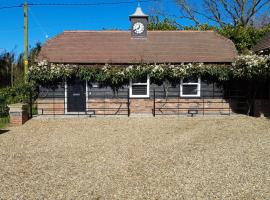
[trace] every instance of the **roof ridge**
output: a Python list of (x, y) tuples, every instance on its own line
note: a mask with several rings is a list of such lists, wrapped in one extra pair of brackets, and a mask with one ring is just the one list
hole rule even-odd
[(214, 30), (148, 30), (148, 32), (214, 32)]
[[(216, 32), (213, 30), (148, 30), (148, 32)], [(69, 32), (130, 32), (130, 30), (67, 30), (63, 31), (68, 33)]]
[(64, 34), (66, 32), (130, 32), (127, 30), (64, 30)]

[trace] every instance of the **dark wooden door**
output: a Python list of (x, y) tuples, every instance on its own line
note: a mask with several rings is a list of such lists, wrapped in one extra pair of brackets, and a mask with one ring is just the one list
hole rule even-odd
[(85, 112), (86, 110), (86, 82), (84, 81), (73, 80), (69, 80), (68, 82), (67, 80), (67, 112)]

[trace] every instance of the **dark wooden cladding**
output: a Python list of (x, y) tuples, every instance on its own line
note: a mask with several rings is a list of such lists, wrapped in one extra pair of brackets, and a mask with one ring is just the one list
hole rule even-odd
[[(129, 86), (123, 86), (125, 87), (119, 89), (118, 91), (114, 93), (112, 89), (110, 87), (94, 88), (90, 88), (88, 89), (89, 93), (89, 99), (92, 98), (126, 98), (127, 93), (128, 95), (128, 90)], [(201, 86), (201, 97), (196, 97), (199, 98), (222, 98), (223, 96), (223, 90), (222, 86), (219, 86), (215, 83), (209, 83), (202, 81)], [(151, 84), (150, 87), (150, 98), (152, 99), (154, 95), (154, 90), (156, 93), (156, 98), (166, 98), (166, 90), (164, 86), (162, 85)], [(176, 98), (180, 96), (180, 85), (178, 84), (174, 86), (170, 85), (167, 89), (167, 98)], [(187, 97), (180, 97), (183, 98), (189, 98)]]
[(65, 84), (61, 83), (60, 83), (56, 86), (49, 86), (47, 87), (43, 86), (39, 86), (39, 97), (40, 99), (44, 99), (48, 98), (49, 99), (53, 98), (58, 99), (64, 99), (65, 97)]
[[(218, 85), (217, 83), (209, 82), (205, 80), (202, 80), (201, 83), (201, 93), (200, 97), (179, 97), (183, 99), (192, 98), (223, 98), (223, 87)], [(154, 94), (154, 90), (155, 92), (156, 98), (166, 98), (166, 90), (164, 86), (160, 86), (152, 84), (150, 87), (150, 97), (153, 98)], [(180, 84), (178, 84), (174, 86), (169, 86), (167, 89), (167, 98), (178, 98), (180, 95)]]
[[(91, 99), (91, 98), (95, 99), (95, 98), (99, 99), (106, 98), (127, 98), (129, 86), (124, 86), (116, 91), (114, 92), (111, 87), (102, 87), (95, 84), (88, 83), (88, 98)], [(208, 80), (201, 80), (201, 96), (196, 98), (223, 98), (224, 95), (223, 90), (223, 86), (218, 85), (217, 83), (206, 81)], [(40, 87), (40, 97), (38, 98), (44, 99), (48, 98), (63, 99), (65, 98), (65, 84), (61, 84), (53, 89), (52, 88)], [(154, 95), (154, 89), (156, 93), (156, 98), (166, 98), (166, 88), (162, 85), (150, 84), (150, 98), (152, 99)], [(180, 96), (180, 84), (174, 85), (176, 86), (169, 85), (167, 89), (168, 93), (167, 98), (176, 98)], [(180, 97), (184, 99), (189, 97)], [(92, 86), (95, 85), (95, 87)]]
[(111, 64), (127, 64), (150, 63), (174, 63), (193, 62), (216, 63), (230, 63), (235, 59), (237, 52), (233, 43), (229, 40), (212, 31), (148, 31), (147, 38), (139, 39), (132, 38), (129, 31), (65, 31), (65, 32), (46, 42), (42, 49), (38, 59), (41, 60), (47, 60), (54, 63), (95, 64), (102, 64), (106, 63)]
[(89, 86), (88, 91), (88, 95), (89, 99), (94, 98), (100, 99), (109, 98), (123, 98), (123, 99), (127, 98), (128, 94), (128, 87), (126, 86), (123, 87), (114, 92), (111, 87), (101, 87), (95, 88), (97, 87), (91, 87), (90, 83)]

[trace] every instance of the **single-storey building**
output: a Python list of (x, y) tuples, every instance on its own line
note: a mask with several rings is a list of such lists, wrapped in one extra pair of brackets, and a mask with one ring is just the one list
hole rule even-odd
[[(222, 66), (226, 65), (230, 66), (237, 56), (237, 51), (232, 41), (212, 31), (147, 31), (148, 17), (139, 6), (134, 14), (130, 15), (131, 31), (66, 31), (45, 43), (39, 55), (39, 61), (45, 60), (51, 63), (66, 65), (110, 66), (127, 67), (139, 65), (161, 65), (166, 64), (171, 67), (185, 63), (197, 64), (201, 63)], [(233, 91), (227, 91), (225, 86), (217, 81), (208, 77), (203, 77), (191, 76), (172, 83), (164, 79), (160, 85), (152, 81), (150, 75), (144, 75), (138, 79), (130, 81), (116, 90), (107, 85), (98, 82), (84, 81), (74, 78), (67, 79), (56, 87), (52, 89), (43, 85), (40, 89), (40, 96), (38, 102), (39, 113), (46, 114), (100, 114), (104, 115), (145, 113), (146, 114), (231, 114), (237, 112), (246, 106), (246, 101), (240, 94)], [(233, 98), (237, 94), (239, 98)]]

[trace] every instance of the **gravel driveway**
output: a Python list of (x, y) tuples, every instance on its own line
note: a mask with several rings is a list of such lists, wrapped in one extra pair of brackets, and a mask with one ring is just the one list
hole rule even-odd
[(0, 199), (154, 199), (270, 199), (270, 120), (245, 117), (197, 117), (193, 118), (181, 117), (134, 117), (132, 118), (88, 118), (32, 120), (22, 127), (11, 127), (9, 132), (0, 134)]

